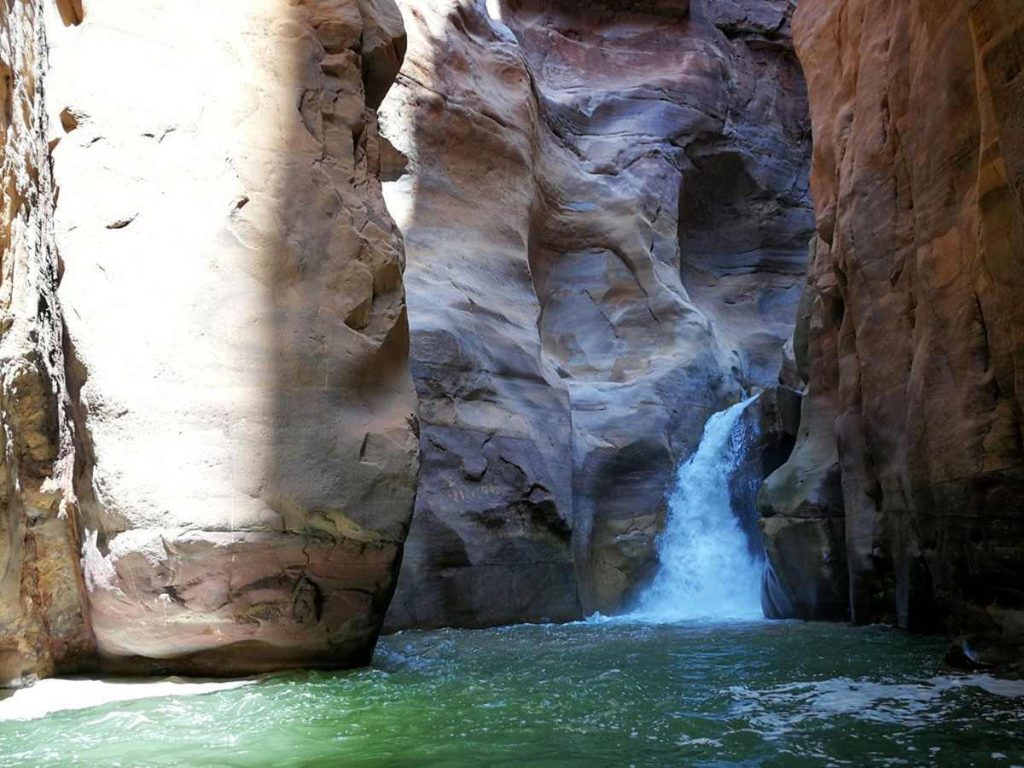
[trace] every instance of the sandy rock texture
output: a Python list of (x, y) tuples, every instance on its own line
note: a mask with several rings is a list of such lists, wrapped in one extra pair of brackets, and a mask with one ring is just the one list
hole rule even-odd
[(421, 404), (423, 471), (391, 626), (483, 625), (528, 620), (559, 620), (625, 609), (655, 567), (654, 539), (664, 523), (665, 495), (679, 461), (693, 451), (709, 414), (740, 398), (742, 386), (774, 384), (801, 294), (811, 216), (806, 177), (810, 150), (804, 86), (789, 37), (790, 2), (522, 2), (431, 0), (401, 3), (411, 42), (404, 66), (382, 109), (382, 130), (408, 158), (408, 173), (385, 191), (406, 241), (414, 376)]
[[(375, 109), (397, 72), (405, 49), (401, 15), (389, 0), (261, 0), (229, 5), (192, 0), (94, 0), (47, 5), (49, 135), (40, 119), (36, 151), (46, 169), (48, 139), (59, 197), (53, 219), (35, 227), (53, 240), (27, 243), (29, 272), (3, 282), (24, 306), (9, 311), (26, 326), (24, 350), (5, 356), (4, 418), (15, 438), (6, 469), (23, 479), (14, 499), (30, 522), (15, 555), (35, 564), (35, 582), (23, 575), (22, 602), (55, 613), (76, 631), (65, 641), (60, 622), (49, 621), (51, 646), (85, 637), (102, 669), (234, 674), (292, 666), (350, 666), (368, 661), (390, 598), (412, 509), (417, 463), (415, 396), (409, 371), (402, 242), (381, 197), (380, 175), (390, 150), (378, 135)], [(48, 216), (22, 204), (21, 219)], [(0, 611), (13, 599), (5, 581)], [(43, 673), (65, 664), (36, 664)]]
[[(1024, 229), (1021, 122), (1024, 109), (1024, 8), (1017, 2), (944, 0), (803, 0), (793, 22), (798, 51), (808, 77), (815, 144), (812, 177), (817, 223), (808, 367), (810, 380), (800, 440), (791, 461), (769, 483), (767, 532), (784, 559), (816, 574), (831, 614), (831, 597), (843, 591), (854, 622), (892, 621), (911, 629), (948, 628), (967, 658), (984, 663), (1021, 653), (1024, 641), (1024, 459), (1021, 436), (1024, 371)], [(833, 523), (835, 466), (840, 469), (844, 526), (840, 533)], [(849, 585), (841, 569), (823, 567), (844, 539)], [(835, 455), (826, 438), (829, 423), (838, 437)], [(817, 614), (815, 601), (797, 596), (807, 613)]]
[(92, 649), (84, 585), (78, 564), (80, 541), (73, 475), (77, 453), (65, 375), (65, 341), (56, 289), (59, 267), (53, 233), (54, 188), (46, 139), (47, 117), (42, 99), (47, 47), (43, 3), (31, 0), (7, 0), (0, 4), (0, 131), (4, 138), (0, 155), (0, 443), (0, 686), (20, 686), (58, 670), (73, 671), (88, 663)]

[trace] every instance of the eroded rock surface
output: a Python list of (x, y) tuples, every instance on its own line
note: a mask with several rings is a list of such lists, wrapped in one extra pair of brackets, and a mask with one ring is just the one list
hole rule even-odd
[(76, 450), (64, 370), (64, 336), (56, 288), (59, 268), (53, 229), (54, 188), (46, 138), (47, 118), (42, 98), (47, 46), (42, 2), (11, 0), (0, 5), (0, 134), (5, 138), (0, 150), (0, 376), (0, 618), (0, 686), (23, 685), (57, 670), (74, 671), (88, 664), (92, 649), (84, 586), (78, 565), (80, 532), (73, 480)]
[(761, 599), (768, 618), (845, 619), (849, 613), (844, 510), (835, 427), (837, 403), (835, 394), (838, 378), (835, 319), (843, 311), (833, 264), (827, 257), (827, 250), (816, 242), (812, 244), (808, 278), (794, 336), (794, 358), (792, 374), (806, 390), (802, 402), (795, 448), (785, 464), (765, 480), (758, 498), (767, 563)]
[(409, 159), (409, 173), (386, 192), (407, 244), (414, 375), (421, 404), (423, 469), (412, 531), (390, 625), (474, 625), (572, 617), (624, 609), (655, 567), (654, 540), (664, 521), (666, 492), (680, 460), (694, 450), (707, 416), (739, 398), (742, 386), (774, 384), (800, 296), (811, 217), (807, 193), (808, 131), (803, 83), (788, 37), (791, 2), (596, 3), (433, 0), (401, 4), (411, 41), (406, 63), (382, 110), (383, 130)]
[[(15, 444), (7, 451), (4, 532), (15, 544), (1, 555), (22, 560), (21, 594), (5, 575), (0, 598), (0, 619), (21, 600), (23, 635), (33, 645), (32, 625), (44, 623), (51, 656), (27, 665), (40, 674), (66, 669), (76, 642), (106, 670), (166, 670), (223, 675), (300, 665), (349, 666), (368, 661), (392, 592), (415, 493), (417, 444), (404, 291), (402, 242), (381, 197), (380, 174), (395, 153), (378, 136), (375, 109), (400, 66), (405, 44), (401, 16), (390, 0), (255, 0), (238, 5), (185, 1), (67, 0), (47, 7), (50, 69), (45, 80), (50, 129), (32, 112), (35, 136), (14, 148), (8, 176), (24, 200), (5, 208), (17, 241), (4, 250), (4, 289), (20, 306), (5, 310), (26, 330), (5, 334), (3, 418)], [(45, 221), (48, 171), (47, 138), (60, 195), (53, 223)], [(39, 175), (33, 200), (20, 188), (30, 166)], [(36, 109), (30, 80), (12, 97)], [(11, 677), (4, 644), (0, 677)]]
[(579, 617), (572, 553), (572, 466), (569, 395), (545, 355), (537, 328), (540, 312), (530, 269), (530, 224), (536, 208), (537, 107), (521, 50), (507, 29), (498, 30), (477, 3), (418, 2), (402, 5), (411, 43), (401, 75), (381, 109), (388, 136), (409, 157), (410, 171), (388, 195), (389, 205), (403, 229), (409, 261), (407, 276), (411, 318), (413, 371), (420, 403), (422, 465), (416, 505), (401, 581), (388, 621), (394, 626), (485, 625), (520, 620), (564, 620)]
[[(765, 525), (813, 527), (817, 532), (789, 554), (776, 554), (783, 571), (800, 550), (814, 556), (800, 565), (830, 595), (847, 592), (840, 569), (821, 570), (822, 556), (844, 538), (849, 577), (848, 607), (856, 622), (891, 621), (912, 629), (949, 628), (969, 658), (982, 662), (1020, 653), (1024, 640), (1024, 456), (1022, 449), (1021, 385), (1024, 368), (1024, 216), (1022, 212), (1021, 117), (1024, 111), (1024, 7), (1015, 2), (944, 0), (803, 0), (793, 24), (799, 52), (808, 75), (815, 144), (812, 183), (817, 212), (816, 295), (810, 329), (809, 386), (800, 441), (790, 462), (768, 484), (766, 504), (775, 514)], [(833, 532), (834, 473), (840, 467), (845, 530)], [(785, 591), (813, 615), (821, 614), (792, 587)], [(828, 443), (829, 424), (838, 436), (836, 455)], [(787, 539), (768, 530), (769, 539), (784, 548)]]

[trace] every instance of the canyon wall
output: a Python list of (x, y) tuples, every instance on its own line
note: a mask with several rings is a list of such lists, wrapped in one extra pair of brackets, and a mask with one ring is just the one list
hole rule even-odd
[[(240, 4), (172, 1), (6, 2), (3, 23), (8, 140), (4, 148), (2, 410), (5, 438), (0, 597), (0, 685), (85, 665), (112, 671), (170, 671), (223, 675), (294, 666), (349, 666), (368, 662), (390, 598), (413, 505), (417, 464), (415, 396), (409, 371), (402, 242), (381, 197), (380, 176), (392, 152), (378, 134), (375, 110), (400, 66), (405, 39), (399, 12), (390, 0), (254, 0)], [(45, 71), (47, 118), (41, 107), (41, 81)]]
[(406, 241), (414, 377), (420, 401), (422, 470), (414, 519), (389, 626), (466, 626), (575, 618), (594, 611), (615, 612), (627, 608), (656, 566), (655, 540), (664, 522), (666, 494), (678, 463), (694, 450), (707, 417), (740, 397), (743, 387), (774, 385), (802, 290), (807, 241), (813, 228), (806, 180), (810, 149), (804, 85), (790, 39), (791, 2), (616, 2), (433, 0), (401, 3), (411, 42), (405, 64), (381, 111), (382, 130), (408, 158), (407, 174), (385, 191)]
[(799, 442), (789, 463), (770, 479), (762, 496), (767, 540), (777, 577), (766, 593), (782, 615), (829, 616), (848, 612), (856, 623), (888, 621), (916, 630), (948, 629), (969, 661), (985, 663), (1020, 657), (1024, 643), (1024, 452), (1021, 435), (1024, 368), (1024, 6), (1005, 0), (802, 0), (793, 25), (798, 51), (808, 77), (814, 140), (812, 183), (817, 230), (807, 307), (804, 373), (810, 378)]
[(56, 289), (60, 267), (55, 246), (53, 220), (55, 192), (47, 143), (47, 117), (43, 102), (47, 44), (43, 3), (36, 0), (0, 0), (0, 131), (3, 135), (0, 198), (0, 503), (0, 686), (24, 684), (57, 670), (74, 671), (87, 664), (92, 652), (85, 587), (78, 564), (80, 537), (73, 476), (77, 453), (65, 371), (65, 341)]

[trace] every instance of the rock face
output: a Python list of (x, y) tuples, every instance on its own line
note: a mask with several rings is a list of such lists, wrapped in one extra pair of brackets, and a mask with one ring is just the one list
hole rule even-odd
[(707, 416), (739, 398), (742, 386), (774, 384), (800, 296), (811, 219), (806, 176), (810, 148), (803, 83), (789, 40), (790, 2), (499, 2), (433, 0), (402, 3), (410, 44), (405, 66), (381, 110), (383, 131), (409, 159), (408, 174), (385, 191), (406, 241), (414, 376), (420, 400), (422, 469), (416, 511), (389, 626), (485, 625), (527, 620), (559, 620), (625, 609), (656, 564), (654, 541), (664, 522), (665, 496), (679, 461), (694, 450)]
[[(26, 103), (32, 123), (12, 126), (23, 140), (6, 145), (4, 173), (19, 198), (4, 201), (4, 258), (3, 421), (14, 442), (5, 451), (3, 536), (11, 542), (0, 590), (0, 683), (69, 668), (78, 657), (94, 658), (104, 669), (232, 674), (299, 665), (348, 666), (368, 661), (392, 591), (413, 502), (416, 470), (415, 397), (409, 372), (402, 241), (383, 204), (379, 175), (393, 153), (377, 133), (375, 109), (398, 70), (405, 45), (400, 13), (389, 0), (262, 0), (221, 6), (196, 0), (143, 3), (98, 0), (48, 7), (50, 137), (35, 92), (45, 53), (37, 3), (13, 3), (23, 18), (5, 16), (7, 40), (22, 53), (7, 116), (20, 121)], [(60, 196), (53, 219), (47, 137)], [(33, 647), (11, 649), (7, 615), (18, 622), (12, 634)]]
[(520, 48), (506, 29), (503, 37), (481, 7), (472, 3), (418, 2), (402, 5), (411, 42), (403, 70), (381, 113), (387, 136), (410, 158), (410, 173), (388, 195), (389, 206), (403, 230), (409, 262), (407, 278), (412, 326), (413, 372), (420, 403), (422, 465), (415, 514), (389, 622), (392, 627), (501, 624), (513, 618), (564, 620), (579, 617), (572, 552), (572, 467), (569, 394), (545, 356), (538, 330), (540, 311), (530, 269), (531, 222), (537, 203), (535, 180), (537, 108)]
[(787, 387), (765, 389), (742, 413), (736, 429), (737, 433), (745, 436), (745, 443), (739, 454), (739, 459), (729, 476), (730, 507), (737, 515), (752, 557), (762, 559), (764, 555), (757, 501), (760, 490), (766, 478), (787, 461), (792, 452), (800, 422), (801, 393)]
[(46, 116), (42, 97), (46, 58), (46, 37), (42, 3), (31, 0), (8, 0), (0, 5), (0, 133), (5, 137), (2, 147), (0, 222), (0, 442), (0, 686), (25, 684), (57, 670), (75, 671), (87, 663), (92, 649), (84, 585), (78, 565), (79, 533), (73, 478), (77, 453), (64, 366), (64, 336), (56, 288), (59, 268), (53, 229), (54, 188), (46, 138)]
[[(945, 0), (803, 0), (794, 22), (798, 50), (808, 76), (815, 143), (812, 179), (818, 234), (812, 272), (807, 370), (810, 380), (799, 443), (790, 462), (769, 482), (762, 499), (771, 516), (765, 523), (781, 592), (792, 601), (794, 615), (836, 615), (841, 594), (855, 622), (891, 621), (912, 629), (949, 628), (969, 659), (986, 662), (1021, 653), (1024, 640), (1024, 463), (1021, 408), (1024, 377), (1024, 167), (1024, 7), (1014, 2)], [(845, 517), (838, 528), (837, 468)], [(835, 430), (837, 452), (827, 436)]]
[(758, 499), (767, 563), (762, 596), (763, 609), (768, 618), (843, 619), (848, 616), (848, 583), (845, 544), (843, 498), (835, 433), (837, 380), (836, 330), (831, 321), (843, 310), (831, 261), (817, 256), (826, 252), (815, 243), (812, 247), (808, 279), (794, 335), (794, 373), (801, 385), (810, 379), (802, 403), (797, 440), (793, 453), (780, 469), (765, 480)]

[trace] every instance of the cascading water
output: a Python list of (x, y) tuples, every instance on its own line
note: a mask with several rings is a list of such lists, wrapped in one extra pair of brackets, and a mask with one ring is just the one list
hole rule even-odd
[(643, 595), (634, 617), (649, 621), (667, 622), (706, 618), (721, 619), (749, 619), (762, 617), (760, 594), (763, 563), (751, 555), (746, 537), (731, 503), (729, 480), (743, 460), (745, 448), (754, 437), (741, 421), (742, 413), (755, 398), (751, 398), (712, 416), (707, 423), (697, 450), (678, 470), (676, 486), (669, 499), (669, 516), (658, 546), (659, 570), (651, 586)]

